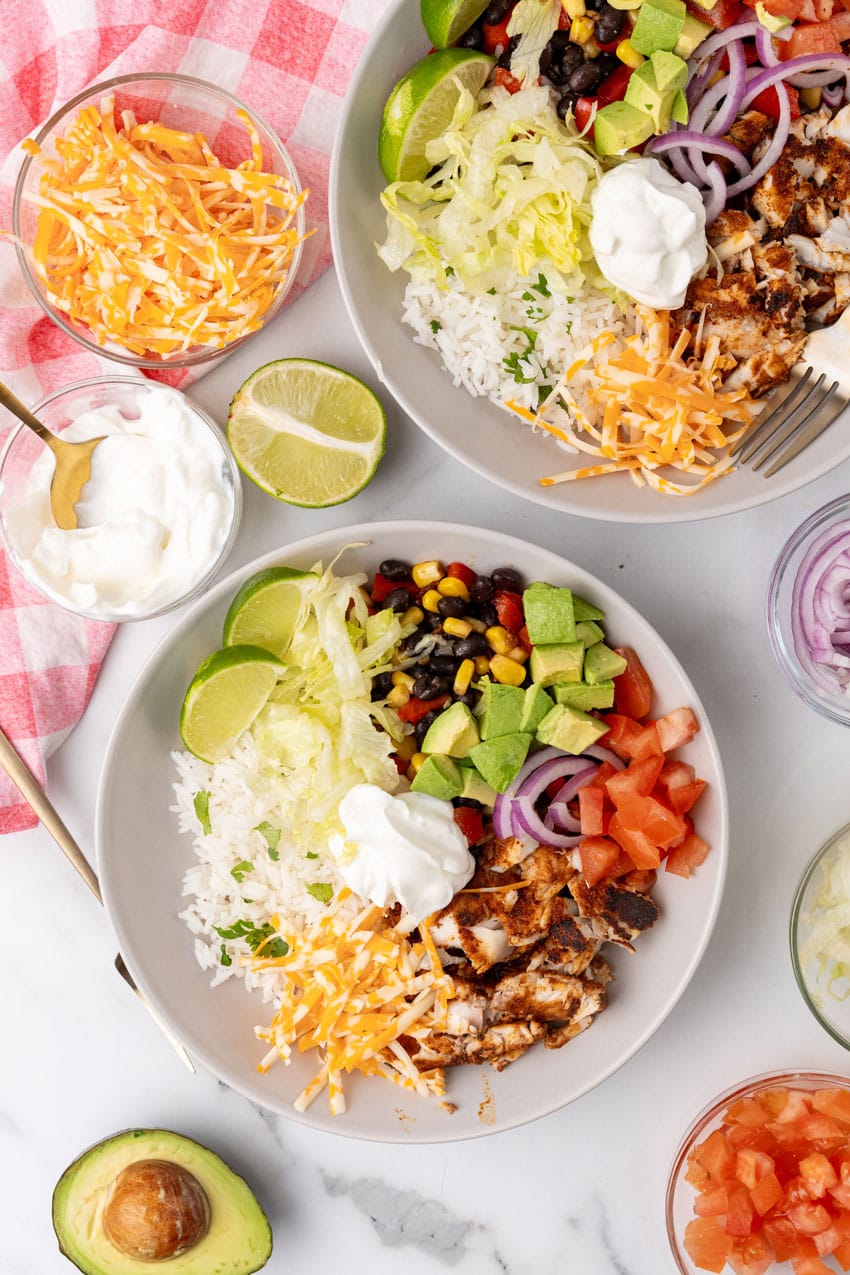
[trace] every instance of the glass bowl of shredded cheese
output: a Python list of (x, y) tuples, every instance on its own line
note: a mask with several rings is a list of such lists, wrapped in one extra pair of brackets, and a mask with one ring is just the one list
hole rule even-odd
[(792, 964), (796, 980), (805, 1002), (817, 1020), (838, 1043), (850, 1050), (850, 823), (835, 833), (816, 853), (804, 871), (795, 895), (790, 918), (790, 944)]
[(85, 348), (123, 364), (141, 368), (182, 367), (204, 363), (236, 348), (277, 313), (296, 278), (305, 231), (304, 193), (289, 154), (270, 128), (251, 110), (223, 89), (184, 75), (150, 73), (117, 77), (94, 86), (67, 102), (24, 147), (26, 155), (17, 179), (13, 205), (13, 225), (20, 266), (34, 295), (51, 319)]

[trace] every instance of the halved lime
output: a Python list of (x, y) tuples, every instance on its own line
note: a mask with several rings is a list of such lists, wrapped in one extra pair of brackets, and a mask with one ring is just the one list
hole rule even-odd
[(491, 72), (496, 59), (474, 50), (461, 48), (444, 48), (430, 54), (414, 65), (393, 88), (384, 108), (379, 139), (379, 163), (388, 182), (424, 179), (430, 168), (425, 152), (427, 143), (441, 135), (450, 124), (462, 89), (477, 95)]
[(314, 573), (309, 573), (286, 567), (274, 567), (256, 573), (245, 582), (234, 597), (226, 615), (223, 628), (223, 641), (225, 646), (249, 644), (266, 650), (283, 659), (288, 649), (307, 596), (319, 577)]
[(232, 400), (227, 425), (228, 439), (236, 461), (245, 474), (264, 490), (289, 503), (310, 508), (328, 507), (350, 499), (369, 483), (385, 450), (386, 420), (384, 409), (375, 394), (357, 377), (322, 362), (291, 357), (266, 364), (245, 381)]
[(180, 730), (183, 742), (188, 750), (204, 761), (214, 763), (228, 756), (244, 731), (248, 729), (271, 695), (283, 664), (269, 651), (251, 645), (229, 646), (212, 654), (198, 668), (185, 695), (181, 711)]
[(422, 23), (428, 36), (435, 48), (442, 49), (454, 44), (478, 19), (488, 6), (489, 0), (421, 0), (420, 6)]

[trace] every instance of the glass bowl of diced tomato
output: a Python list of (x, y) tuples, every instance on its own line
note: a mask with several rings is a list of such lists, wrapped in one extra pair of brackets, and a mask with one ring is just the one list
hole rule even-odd
[(92, 353), (138, 368), (185, 367), (208, 362), (238, 347), (277, 314), (296, 278), (305, 231), (304, 195), (291, 156), (270, 125), (228, 91), (190, 76), (150, 72), (115, 77), (86, 89), (60, 108), (32, 139), (25, 140), (13, 198), (12, 220), (20, 269), (35, 299), (59, 328)]
[(763, 1275), (770, 1271), (793, 1271), (795, 1275), (830, 1275), (850, 1269), (850, 1078), (830, 1073), (793, 1071), (755, 1076), (720, 1095), (699, 1115), (678, 1148), (669, 1180), (666, 1202), (667, 1235), (679, 1271), (686, 1275), (707, 1271), (737, 1275)]

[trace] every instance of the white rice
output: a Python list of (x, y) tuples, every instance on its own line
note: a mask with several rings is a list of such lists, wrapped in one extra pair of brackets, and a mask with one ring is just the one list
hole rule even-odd
[[(539, 405), (541, 389), (548, 392), (593, 339), (608, 330), (625, 337), (632, 329), (632, 319), (602, 292), (586, 287), (574, 298), (553, 293), (548, 297), (535, 288), (534, 282), (516, 277), (496, 292), (479, 294), (468, 290), (455, 276), (444, 290), (431, 281), (410, 280), (405, 290), (403, 320), (414, 330), (414, 341), (438, 352), (444, 368), (456, 386), (463, 386), (472, 396), (486, 396), (501, 407), (509, 399), (534, 412)], [(597, 412), (577, 394), (579, 405), (593, 416)]]
[[(326, 904), (307, 893), (309, 884), (330, 883), (335, 892), (344, 884), (328, 849), (323, 854), (317, 844), (307, 847), (319, 857), (311, 859), (281, 816), (277, 786), (281, 781), (262, 770), (252, 737), (248, 731), (231, 756), (212, 767), (186, 752), (172, 754), (180, 777), (174, 788), (179, 830), (192, 836), (197, 863), (186, 871), (182, 893), (192, 901), (180, 915), (195, 936), (195, 954), (202, 968), (213, 972), (211, 982), (214, 987), (232, 977), (243, 978), (248, 989), (258, 988), (266, 1002), (274, 997), (279, 975), (273, 972), (253, 972), (250, 967), (250, 948), (243, 938), (224, 940), (214, 928), (229, 929), (240, 920), (261, 928), (277, 913), (283, 934), (301, 930), (307, 920), (322, 916)], [(193, 804), (199, 790), (209, 793), (209, 835), (204, 835)], [(263, 835), (255, 828), (265, 821), (281, 831), (275, 860)], [(232, 874), (232, 869), (243, 860), (253, 865), (238, 882)], [(222, 952), (232, 963), (222, 964)]]

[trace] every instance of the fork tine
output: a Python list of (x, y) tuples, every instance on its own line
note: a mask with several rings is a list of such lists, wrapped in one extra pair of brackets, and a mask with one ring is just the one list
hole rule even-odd
[(830, 415), (825, 422), (813, 421), (809, 428), (798, 435), (786, 450), (763, 474), (767, 478), (776, 473), (819, 437), (848, 407), (848, 400), (842, 398), (836, 411)]
[[(752, 467), (754, 472), (760, 470), (775, 453), (824, 408), (838, 388), (838, 382), (834, 381), (824, 395), (820, 396), (802, 418), (794, 422), (788, 427), (780, 431), (769, 440), (771, 444), (761, 457)], [(811, 401), (812, 396), (808, 396), (800, 406), (807, 406)]]
[(743, 464), (770, 435), (770, 427), (775, 423), (776, 428), (781, 425), (795, 400), (799, 398), (801, 392), (806, 392), (806, 387), (814, 371), (813, 367), (808, 366), (795, 387), (764, 419), (759, 421), (753, 431), (746, 433), (730, 450), (729, 454), (731, 458), (741, 452), (740, 459)]

